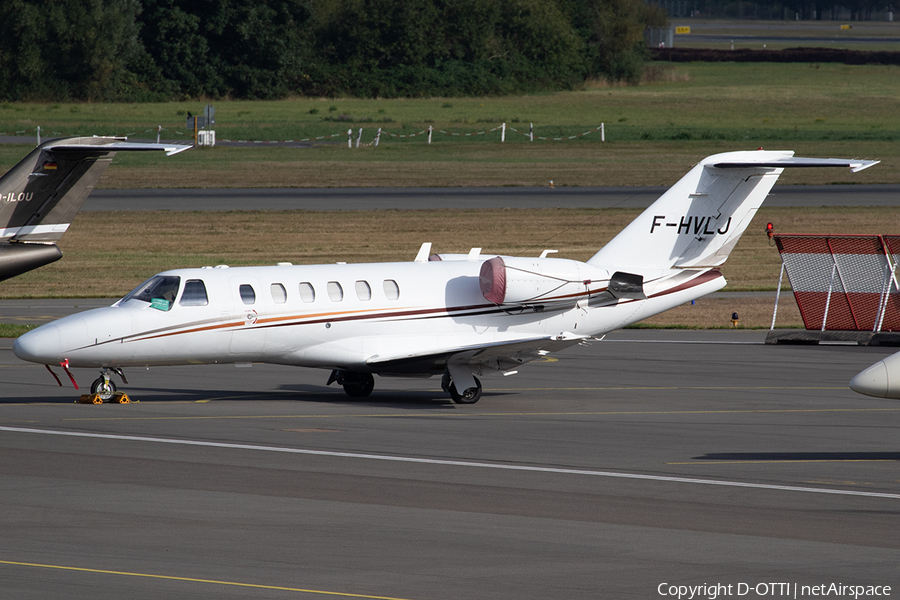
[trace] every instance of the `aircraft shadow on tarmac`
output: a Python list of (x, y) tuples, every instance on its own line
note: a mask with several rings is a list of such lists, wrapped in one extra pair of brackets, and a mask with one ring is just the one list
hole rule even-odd
[[(441, 390), (404, 390), (376, 389), (369, 397), (355, 398), (347, 396), (341, 388), (298, 384), (296, 385), (282, 385), (277, 388), (280, 398), (296, 401), (359, 406), (374, 405), (385, 407), (415, 409), (462, 408), (456, 404)], [(497, 398), (507, 395), (507, 392), (492, 391), (483, 398)], [(261, 393), (261, 399), (265, 399), (265, 395)]]
[[(341, 388), (299, 384), (279, 386), (271, 389), (257, 391), (217, 389), (122, 387), (118, 390), (126, 393), (133, 402), (207, 402), (224, 401), (253, 402), (270, 401), (303, 402), (351, 406), (373, 406), (415, 410), (460, 408), (440, 390), (376, 390), (369, 397), (355, 398), (347, 396)], [(8, 402), (19, 404), (67, 404), (77, 402), (80, 394), (86, 394), (90, 391), (82, 388), (69, 397), (35, 395), (24, 398), (0, 399), (0, 403)], [(505, 392), (491, 392), (490, 397), (505, 396)]]
[[(376, 391), (366, 398), (354, 398), (347, 396), (341, 388), (299, 384), (278, 386), (268, 390), (253, 391), (220, 389), (134, 388), (123, 389), (134, 402), (208, 402), (222, 401), (255, 402), (270, 401), (301, 402), (340, 405), (387, 407), (401, 409), (449, 409), (457, 406), (440, 390), (388, 390)], [(26, 402), (60, 402), (59, 397), (53, 398), (30, 398)]]
[(762, 453), (715, 453), (694, 457), (694, 460), (701, 460), (729, 462), (740, 461), (769, 462), (802, 461), (900, 461), (900, 452), (764, 452)]

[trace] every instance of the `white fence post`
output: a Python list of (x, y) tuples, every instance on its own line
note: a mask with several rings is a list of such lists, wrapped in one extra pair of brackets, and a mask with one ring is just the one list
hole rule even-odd
[(530, 132), (529, 134), (530, 140), (532, 143), (534, 139), (533, 132), (533, 123), (534, 122), (530, 123)]
[[(825, 331), (832, 293), (833, 289), (833, 285), (837, 268), (836, 261), (833, 266), (829, 288), (821, 327), (821, 331)], [(832, 256), (832, 257), (834, 261), (834, 257)]]
[(379, 127), (376, 136), (374, 146), (378, 147), (382, 130), (382, 129), (383, 128)]
[(785, 271), (785, 264), (782, 259), (782, 264), (778, 282), (778, 285), (776, 293), (775, 303), (773, 311), (773, 316), (771, 325), (770, 330), (774, 330), (776, 319), (778, 307), (779, 300), (782, 287), (783, 276)]
[(505, 142), (506, 123), (504, 122), (501, 127), (501, 143)]
[(605, 142), (605, 124), (603, 123), (602, 122), (600, 127), (601, 137), (601, 142)]
[(157, 136), (157, 140), (156, 141), (158, 145), (160, 143), (160, 139), (162, 126), (160, 125), (158, 127)]
[(889, 263), (885, 263), (881, 295), (879, 305), (879, 311), (877, 317), (877, 322), (873, 330), (875, 332), (880, 332), (888, 304), (891, 286), (893, 279), (894, 272)]
[(40, 126), (38, 124), (37, 129), (37, 145), (40, 146), (41, 144)]
[(356, 141), (356, 148), (359, 148), (361, 138), (363, 129), (361, 128), (360, 127)]
[(348, 148), (352, 149), (352, 129), (348, 129), (347, 135), (348, 133)]
[(428, 145), (430, 145), (432, 141), (432, 134), (433, 128), (430, 124), (429, 126), (428, 131), (428, 142), (427, 140)]

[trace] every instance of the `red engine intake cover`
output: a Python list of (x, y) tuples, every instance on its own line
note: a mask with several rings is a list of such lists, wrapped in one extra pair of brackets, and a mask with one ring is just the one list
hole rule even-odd
[(480, 287), (485, 299), (495, 304), (500, 305), (504, 303), (506, 292), (506, 267), (501, 257), (495, 257), (484, 262), (481, 267), (479, 279)]

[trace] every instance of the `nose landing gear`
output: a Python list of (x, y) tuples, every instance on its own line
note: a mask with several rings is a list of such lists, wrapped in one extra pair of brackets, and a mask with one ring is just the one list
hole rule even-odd
[(105, 368), (101, 370), (101, 376), (92, 383), (91, 388), (91, 394), (97, 395), (104, 402), (110, 400), (116, 394), (117, 388), (115, 384), (110, 378), (109, 373), (113, 372), (120, 376), (124, 383), (128, 383), (123, 372), (117, 368)]
[(97, 395), (101, 400), (106, 401), (111, 400), (117, 389), (115, 384), (109, 377), (108, 373), (102, 372), (100, 377), (93, 382), (91, 386), (91, 394)]

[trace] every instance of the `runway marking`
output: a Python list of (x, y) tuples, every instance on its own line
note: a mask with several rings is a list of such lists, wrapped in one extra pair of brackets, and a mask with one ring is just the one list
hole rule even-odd
[(63, 418), (62, 421), (82, 422), (89, 421), (128, 421), (161, 420), (276, 419), (332, 419), (355, 418), (407, 418), (430, 417), (463, 418), (472, 417), (545, 416), (576, 416), (663, 415), (716, 414), (816, 413), (839, 412), (898, 412), (900, 408), (853, 408), (845, 409), (836, 408), (832, 409), (775, 409), (719, 410), (667, 411), (581, 411), (559, 412), (514, 412), (470, 413), (466, 412), (440, 413), (417, 412), (411, 413), (366, 413), (335, 415), (293, 415), (289, 414), (279, 415), (226, 415), (204, 416), (157, 416), (89, 417)]
[(799, 459), (797, 460), (757, 460), (735, 461), (711, 461), (671, 462), (663, 463), (667, 465), (707, 465), (746, 464), (760, 464), (801, 463), (823, 463), (838, 462), (842, 463), (857, 462), (898, 462), (898, 459)]
[(516, 392), (527, 391), (636, 391), (661, 390), (755, 390), (846, 390), (847, 386), (621, 386), (619, 387), (563, 387), (541, 388), (528, 387), (524, 388), (491, 388), (491, 391), (512, 391)]
[(568, 468), (562, 468), (442, 459), (420, 458), (404, 456), (370, 454), (257, 445), (124, 435), (35, 429), (0, 426), (0, 431), (35, 434), (154, 443), (177, 445), (208, 447), (330, 457), (475, 468), (586, 476), (719, 486), (784, 491), (884, 498), (900, 500), (900, 494), (819, 488), (720, 480), (699, 479), (682, 477)]
[(719, 344), (742, 345), (765, 345), (765, 341), (731, 341), (699, 340), (649, 340), (627, 339), (609, 339), (605, 340), (596, 338), (591, 338), (588, 342), (619, 343), (637, 343), (660, 344), (666, 343), (679, 344)]
[(0, 560), (0, 564), (80, 572), (167, 580), (221, 585), (270, 590), (287, 591), (321, 595), (379, 600), (407, 600), (401, 598), (329, 591), (278, 586), (227, 581), (152, 574), (86, 568), (56, 565)]
[(876, 483), (868, 482), (841, 481), (827, 480), (821, 480), (819, 481), (813, 480), (809, 481), (804, 481), (804, 483), (819, 484), (833, 485), (864, 486), (868, 486), (877, 485)]

